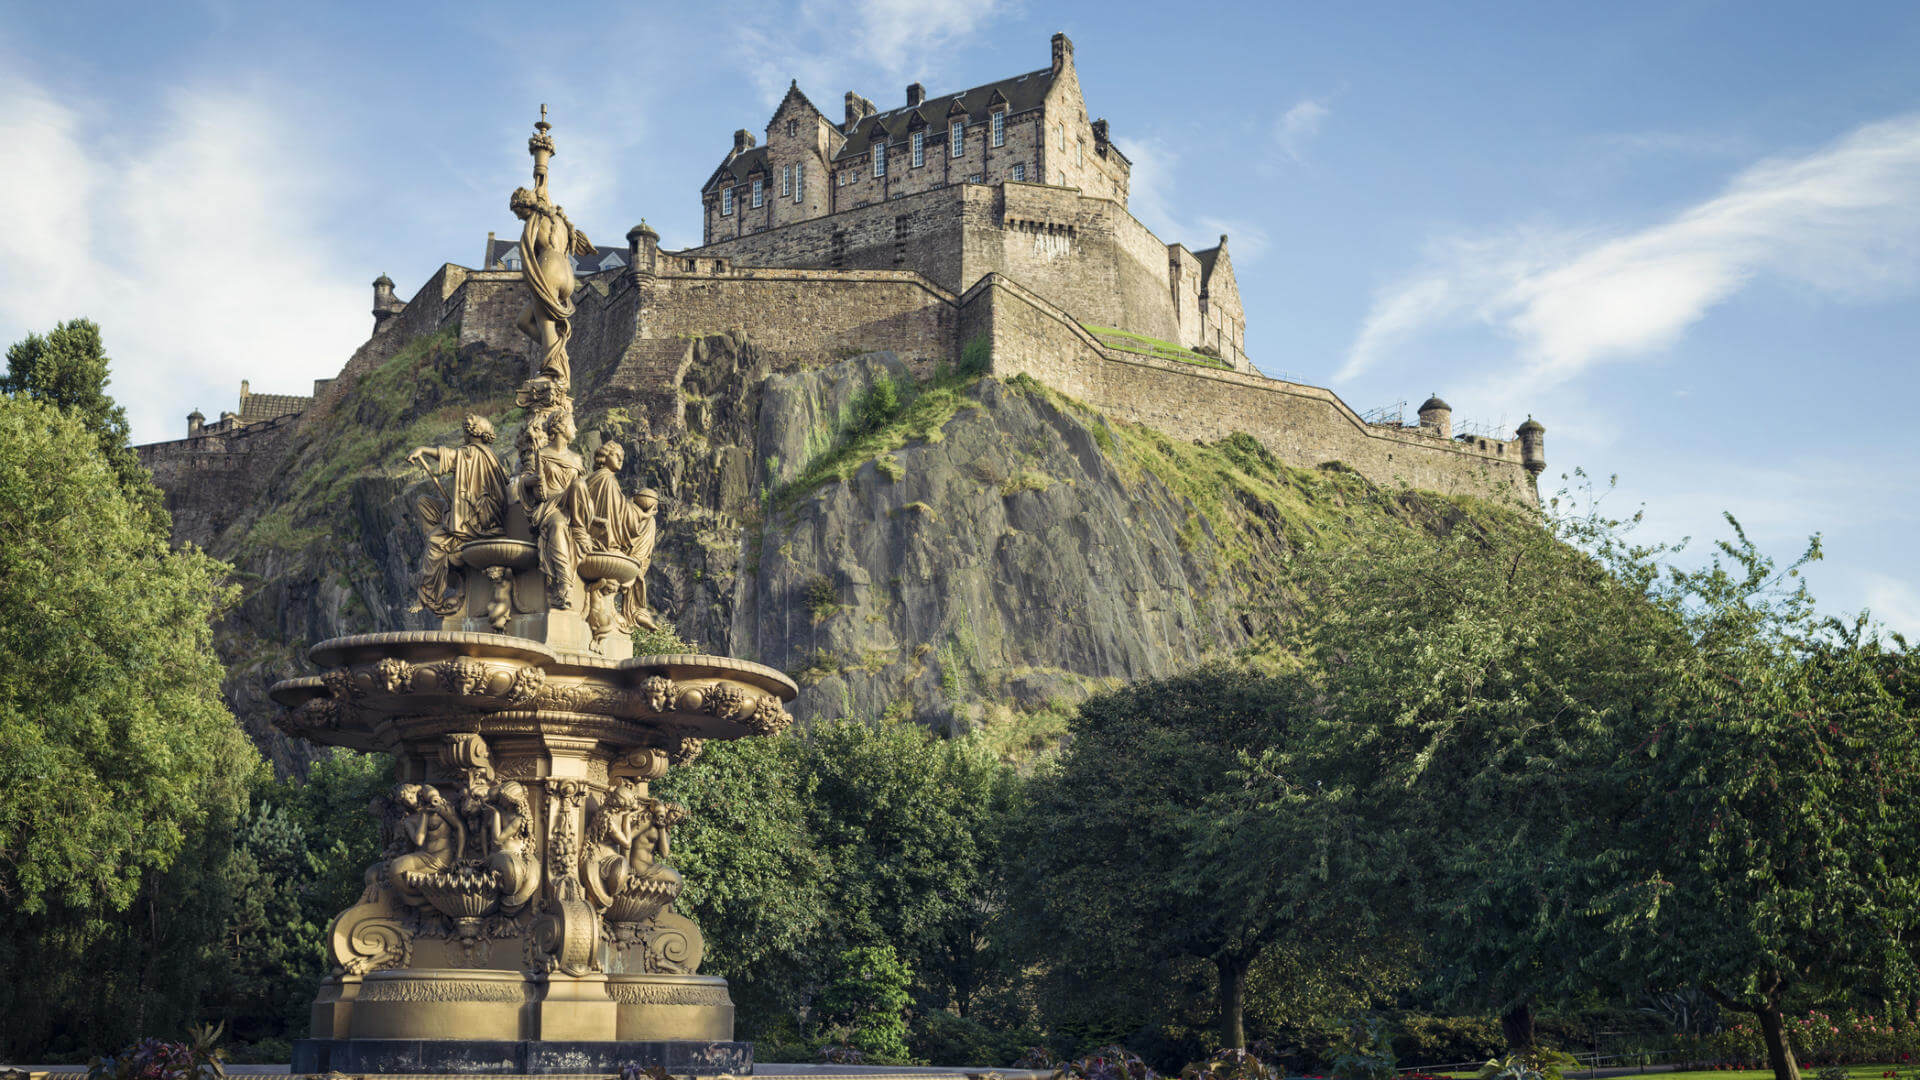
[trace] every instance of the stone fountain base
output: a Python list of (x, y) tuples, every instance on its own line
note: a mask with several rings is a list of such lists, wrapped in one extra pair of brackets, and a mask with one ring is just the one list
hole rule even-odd
[(353, 1075), (536, 1075), (581, 1074), (617, 1075), (625, 1065), (658, 1066), (678, 1076), (752, 1075), (753, 1068), (752, 1043), (734, 1041), (591, 1041), (436, 1039), (303, 1039), (294, 1041), (291, 1075), (338, 1073)]

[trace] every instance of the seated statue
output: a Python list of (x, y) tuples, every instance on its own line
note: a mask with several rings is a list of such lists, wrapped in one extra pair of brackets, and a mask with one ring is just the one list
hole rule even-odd
[(622, 611), (627, 624), (656, 629), (657, 624), (648, 608), (645, 580), (656, 538), (657, 494), (648, 488), (629, 498), (621, 492), (617, 474), (624, 464), (624, 449), (618, 441), (606, 441), (595, 453), (595, 470), (586, 480), (587, 501), (592, 516), (589, 531), (593, 550), (627, 555), (640, 564), (640, 576), (622, 590)]
[[(492, 424), (482, 416), (468, 415), (464, 422), (466, 442), (458, 447), (418, 447), (406, 459), (425, 468), (438, 490), (438, 496), (424, 495), (416, 501), (415, 510), (428, 530), (416, 605), (443, 617), (459, 613), (465, 601), (465, 581), (449, 564), (461, 545), (472, 539), (499, 534), (506, 493), (506, 475), (491, 446), (496, 437)], [(451, 476), (451, 488), (440, 483), (441, 476)]]
[(466, 829), (451, 805), (436, 787), (426, 784), (405, 784), (396, 792), (395, 800), (404, 816), (400, 824), (402, 839), (410, 850), (391, 859), (388, 865), (389, 877), (404, 899), (414, 905), (425, 905), (425, 897), (407, 878), (411, 872), (429, 873), (449, 870), (461, 860), (466, 846)]

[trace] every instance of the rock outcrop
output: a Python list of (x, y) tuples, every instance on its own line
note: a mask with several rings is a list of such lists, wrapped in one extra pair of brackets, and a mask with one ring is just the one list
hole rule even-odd
[[(1291, 541), (1366, 484), (1341, 470), (1291, 471), (1250, 445), (1198, 448), (1105, 420), (1028, 380), (944, 375), (917, 385), (904, 362), (882, 352), (777, 374), (737, 335), (688, 339), (676, 386), (682, 422), (664, 433), (647, 425), (648, 404), (588, 373), (576, 402), (586, 456), (605, 437), (630, 445), (625, 485), (660, 490), (664, 518), (649, 598), (686, 639), (703, 648), (783, 668), (803, 685), (796, 717), (908, 717), (940, 728), (958, 728), (1071, 704), (1098, 686), (1171, 671), (1247, 642), (1247, 607)], [(331, 636), (429, 625), (424, 613), (405, 614), (421, 536), (411, 506), (427, 479), (403, 465), (411, 446), (453, 441), (467, 411), (489, 416), (509, 446), (518, 425), (511, 394), (525, 361), (443, 333), (407, 342), (308, 418), (261, 499), (215, 536), (185, 536), (233, 563), (244, 597), (219, 630), (233, 709), (282, 769), (299, 771), (304, 758), (271, 728), (267, 686), (304, 670), (305, 648)]]

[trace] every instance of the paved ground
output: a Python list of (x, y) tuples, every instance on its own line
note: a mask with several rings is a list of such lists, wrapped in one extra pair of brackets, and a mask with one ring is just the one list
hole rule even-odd
[[(768, 1063), (753, 1067), (754, 1076), (794, 1076), (803, 1080), (943, 1080), (978, 1080), (992, 1074), (1003, 1080), (1046, 1080), (1051, 1072), (1036, 1072), (1030, 1068), (974, 1068), (898, 1067), (894, 1065), (786, 1065)], [(87, 1070), (83, 1065), (0, 1065), (0, 1072), (13, 1068), (22, 1068), (35, 1080), (48, 1076), (70, 1076)], [(287, 1076), (285, 1065), (227, 1065), (227, 1076)], [(562, 1076), (546, 1076), (540, 1080), (567, 1080)], [(593, 1074), (594, 1080), (608, 1080), (600, 1074)], [(385, 1080), (404, 1080), (396, 1077)]]

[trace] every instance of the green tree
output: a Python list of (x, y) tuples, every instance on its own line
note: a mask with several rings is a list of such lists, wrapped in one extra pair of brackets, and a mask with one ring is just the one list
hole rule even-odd
[(1920, 705), (1914, 654), (1903, 640), (1879, 641), (1863, 618), (1850, 626), (1820, 619), (1803, 587), (1788, 589), (1801, 564), (1779, 571), (1734, 525), (1735, 537), (1708, 568), (1674, 575), (1665, 590), (1685, 600), (1698, 658), (1681, 671), (1658, 723), (1646, 727), (1615, 776), (1633, 796), (1619, 856), (1633, 871), (1633, 888), (1612, 892), (1601, 907), (1624, 944), (1625, 959), (1658, 988), (1701, 987), (1725, 1008), (1755, 1015), (1776, 1080), (1797, 1080), (1799, 1069), (1783, 1032), (1787, 1004), (1867, 991), (1883, 998), (1909, 999), (1916, 989), (1914, 931), (1920, 924), (1920, 862), (1911, 839), (1920, 814)]
[[(1618, 733), (1636, 729), (1658, 703), (1670, 669), (1684, 662), (1691, 648), (1675, 601), (1649, 593), (1657, 572), (1650, 550), (1632, 546), (1618, 523), (1593, 515), (1552, 519), (1413, 496), (1384, 497), (1350, 541), (1303, 552), (1295, 566), (1304, 603), (1294, 627), (1316, 685), (1311, 724), (1296, 755), (1268, 757), (1250, 775), (1253, 804), (1288, 796), (1291, 784), (1311, 780), (1349, 810), (1368, 839), (1364, 855), (1333, 872), (1351, 893), (1369, 896), (1424, 940), (1426, 989), (1441, 1001), (1499, 1012), (1510, 1048), (1532, 1048), (1534, 1002), (1588, 989), (1606, 976), (1598, 964), (1609, 943), (1605, 927), (1579, 914), (1620, 875), (1608, 862), (1621, 795), (1607, 774), (1620, 748)], [(1269, 846), (1285, 848), (1293, 839), (1282, 832)]]
[(931, 1005), (952, 1005), (964, 1015), (993, 975), (990, 926), (1005, 902), (997, 873), (1006, 812), (1018, 784), (1015, 773), (965, 740), (941, 739), (916, 724), (842, 722), (813, 724), (805, 744), (808, 772), (816, 778), (808, 805), (809, 829), (831, 869), (829, 899), (834, 940), (846, 945), (891, 945), (918, 974)]
[(190, 1018), (228, 902), (219, 875), (260, 761), (224, 706), (210, 623), (231, 599), (222, 565), (195, 551), (172, 552), (108, 464), (86, 422), (70, 411), (18, 394), (0, 395), (0, 603), (0, 967), (10, 972), (0, 989), (0, 1052), (19, 1053), (59, 1037), (78, 1047), (161, 1017)]
[[(1249, 974), (1277, 943), (1309, 947), (1336, 909), (1322, 885), (1315, 850), (1330, 839), (1331, 813), (1313, 793), (1295, 790), (1266, 800), (1263, 811), (1282, 828), (1262, 834), (1262, 843), (1291, 840), (1262, 850), (1262, 864), (1249, 868), (1233, 849), (1239, 831), (1219, 825), (1216, 797), (1244, 783), (1232, 776), (1245, 757), (1288, 747), (1303, 705), (1300, 682), (1233, 666), (1214, 666), (1097, 695), (1081, 705), (1056, 774), (1034, 781), (1019, 848), (1025, 892), (1037, 906), (1027, 914), (1028, 938), (1071, 982), (1062, 986), (1072, 998), (1124, 1014), (1129, 1005), (1151, 999), (1182, 957), (1202, 961), (1213, 969), (1219, 1041), (1226, 1046), (1246, 1046), (1245, 1005)], [(1237, 862), (1249, 873), (1226, 873)]]
[(129, 426), (124, 409), (108, 393), (110, 359), (105, 356), (99, 326), (86, 318), (60, 323), (46, 335), (33, 334), (8, 348), (6, 374), (0, 377), (0, 393), (14, 394), (58, 406), (78, 417), (97, 441), (100, 450), (129, 500), (164, 533), (169, 527), (162, 499), (129, 443)]
[(788, 1012), (802, 1004), (806, 984), (825, 968), (828, 862), (816, 849), (806, 813), (815, 778), (801, 766), (807, 748), (796, 737), (786, 736), (709, 743), (695, 763), (674, 770), (657, 787), (657, 795), (685, 804), (690, 815), (673, 833), (673, 862), (687, 880), (679, 905), (700, 925), (710, 944), (703, 970), (729, 978), (745, 1031), (760, 1033), (778, 1028)]
[(821, 1005), (829, 1024), (846, 1029), (847, 1043), (878, 1064), (912, 1064), (912, 1060), (906, 1041), (908, 1026), (906, 1013), (911, 1001), (912, 974), (890, 945), (859, 946), (842, 951), (835, 959), (832, 976), (821, 997)]

